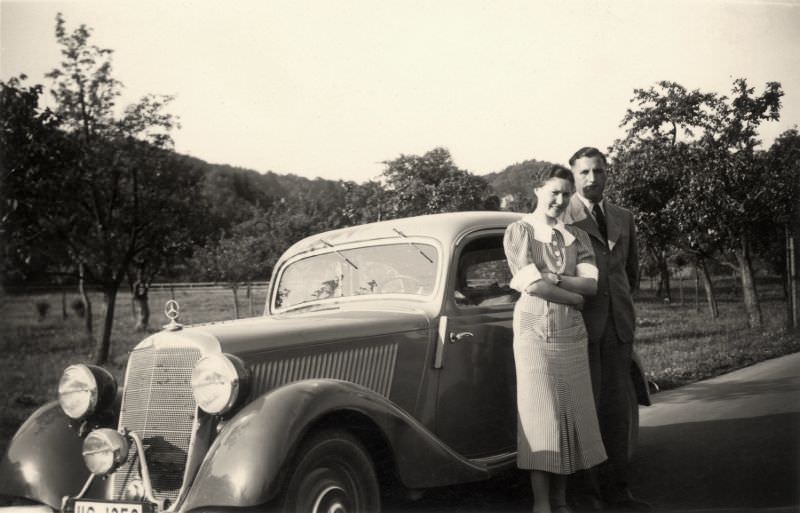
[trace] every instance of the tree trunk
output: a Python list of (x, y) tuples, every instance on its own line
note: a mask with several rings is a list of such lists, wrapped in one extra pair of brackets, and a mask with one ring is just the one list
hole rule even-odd
[(116, 299), (118, 288), (118, 284), (113, 285), (105, 285), (104, 290), (105, 311), (102, 334), (96, 345), (94, 356), (94, 364), (101, 365), (108, 361), (110, 354), (111, 336), (113, 325)]
[(63, 289), (61, 294), (62, 316), (62, 320), (66, 320), (68, 318), (67, 307), (66, 295), (66, 291), (67, 290)]
[(670, 274), (665, 252), (659, 252), (656, 257), (659, 274), (659, 280), (657, 293), (657, 297), (662, 298), (665, 302), (670, 303), (671, 301)]
[(719, 310), (712, 281), (707, 268), (704, 262), (701, 259), (696, 265), (698, 274), (701, 276), (709, 309), (710, 316), (713, 320), (719, 317)]
[(739, 266), (739, 273), (741, 280), (741, 285), (745, 309), (748, 317), (748, 323), (749, 327), (754, 328), (761, 327), (763, 323), (761, 310), (754, 279), (750, 254), (750, 245), (747, 236), (743, 235), (740, 241), (740, 247), (734, 252)]
[(250, 317), (254, 317), (254, 302), (253, 297), (252, 284), (248, 282), (247, 285), (247, 295), (249, 303), (249, 313)]
[(93, 336), (93, 329), (92, 308), (91, 301), (86, 291), (85, 287), (84, 264), (80, 262), (79, 267), (79, 284), (78, 282), (79, 293), (84, 309), (85, 316), (84, 319), (86, 332), (88, 340), (92, 340)]
[(238, 291), (238, 287), (235, 283), (230, 287), (232, 288), (233, 296), (234, 315), (234, 319), (239, 319), (239, 312)]
[(796, 253), (795, 248), (795, 240), (792, 232), (788, 224), (786, 226), (786, 244), (787, 248), (786, 261), (786, 286), (785, 284), (787, 312), (786, 327), (790, 329), (798, 327), (798, 304), (797, 289), (798, 289)]
[(136, 306), (137, 314), (135, 328), (134, 328), (136, 332), (144, 332), (148, 330), (149, 325), (150, 312), (148, 298), (149, 300), (149, 288), (145, 283), (138, 281), (137, 282), (134, 287), (133, 302)]
[(137, 266), (136, 278), (131, 287), (132, 297), (132, 301), (135, 317), (134, 316), (135, 325), (134, 330), (137, 332), (143, 332), (147, 331), (149, 324), (150, 312), (148, 300), (149, 288), (148, 284), (143, 278), (142, 268)]

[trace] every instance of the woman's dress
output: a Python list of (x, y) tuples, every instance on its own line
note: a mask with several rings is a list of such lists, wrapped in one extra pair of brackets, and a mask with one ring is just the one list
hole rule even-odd
[(514, 279), (510, 285), (522, 293), (515, 306), (513, 322), (514, 338), (513, 345), (517, 378), (518, 438), (517, 465), (524, 469), (535, 469), (560, 474), (568, 474), (597, 465), (607, 458), (600, 434), (591, 385), (587, 348), (587, 335), (580, 311), (573, 306), (556, 303), (525, 293), (526, 287), (541, 277), (541, 270), (567, 275), (598, 278), (588, 235), (580, 229), (560, 223), (555, 230), (529, 216), (510, 225), (505, 234), (504, 247)]

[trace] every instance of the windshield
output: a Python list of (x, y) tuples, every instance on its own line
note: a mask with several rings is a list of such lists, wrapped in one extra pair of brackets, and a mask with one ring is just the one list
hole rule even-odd
[(356, 296), (386, 294), (403, 294), (429, 297), (435, 289), (438, 264), (438, 250), (429, 244), (404, 242), (374, 246), (335, 250), (298, 260), (288, 265), (280, 275), (273, 310), (283, 309), (331, 298), (340, 298)]

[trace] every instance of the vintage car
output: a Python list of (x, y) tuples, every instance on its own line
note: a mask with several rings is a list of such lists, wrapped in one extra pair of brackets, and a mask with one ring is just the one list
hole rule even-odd
[[(92, 365), (72, 365), (62, 373), (57, 400), (40, 408), (20, 427), (0, 465), (0, 494), (25, 501), (26, 508), (75, 513), (131, 513), (244, 509), (290, 511), (379, 511), (384, 492), (413, 491), (486, 479), (515, 466), (516, 431), (515, 384), (511, 323), (517, 293), (509, 287), (510, 275), (502, 244), (504, 229), (520, 215), (496, 212), (468, 212), (392, 220), (332, 231), (301, 240), (288, 249), (275, 265), (263, 317), (183, 327), (175, 321), (177, 304), (168, 304), (173, 322), (137, 345), (130, 354), (123, 384), (118, 387), (109, 372)], [(645, 402), (648, 395), (640, 372), (633, 368), (631, 383)]]

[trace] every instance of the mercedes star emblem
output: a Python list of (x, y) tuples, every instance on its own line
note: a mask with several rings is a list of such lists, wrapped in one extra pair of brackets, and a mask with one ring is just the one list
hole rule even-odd
[(171, 321), (163, 328), (169, 331), (174, 331), (178, 330), (182, 328), (182, 326), (176, 322), (179, 317), (180, 313), (180, 309), (179, 305), (177, 301), (173, 299), (166, 301), (164, 312), (165, 312), (166, 317)]

